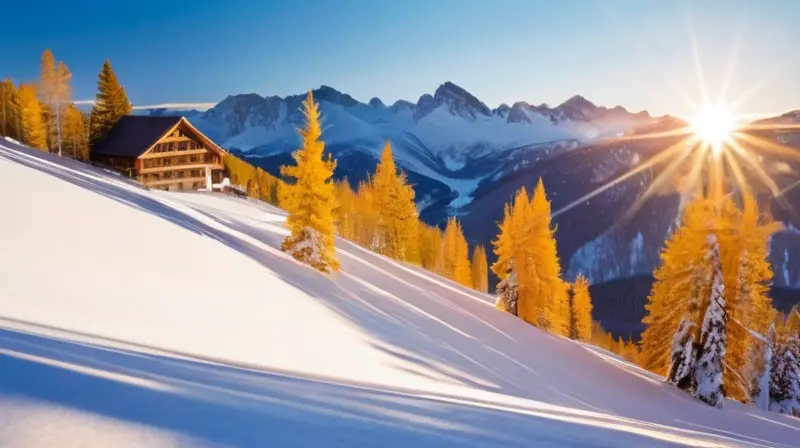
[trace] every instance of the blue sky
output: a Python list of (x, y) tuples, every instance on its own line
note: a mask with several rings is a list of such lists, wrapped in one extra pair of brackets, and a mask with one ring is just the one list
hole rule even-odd
[(800, 72), (800, 26), (800, 2), (793, 0), (748, 1), (744, 0), (666, 1), (613, 0), (351, 0), (233, 1), (197, 0), (181, 2), (144, 0), (92, 1), (21, 1), (2, 6), (8, 18), (0, 22), (0, 77), (10, 76), (16, 81), (36, 78), (40, 53), (48, 47), (73, 70), (74, 99), (93, 99), (97, 73), (108, 56), (135, 106), (174, 102), (217, 102), (229, 94), (254, 92), (264, 95), (296, 94), (326, 83), (365, 102), (375, 95), (389, 103), (401, 98), (413, 101), (449, 79), (465, 88), (492, 107), (520, 100), (557, 104), (578, 93), (599, 104), (682, 115), (693, 112), (679, 92), (693, 100), (701, 99), (693, 58), (692, 29), (710, 94), (716, 98), (738, 46), (738, 60), (729, 91), (732, 98), (760, 83), (764, 86), (739, 107), (743, 113), (775, 113), (800, 108), (800, 90), (796, 73)]

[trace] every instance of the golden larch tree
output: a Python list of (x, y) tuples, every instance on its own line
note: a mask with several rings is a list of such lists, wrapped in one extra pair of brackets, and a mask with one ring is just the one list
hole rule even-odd
[(592, 335), (592, 303), (589, 288), (589, 283), (587, 278), (579, 274), (571, 288), (571, 338), (587, 342), (591, 341)]
[(441, 275), (442, 273), (436, 271), (437, 260), (439, 259), (440, 251), (442, 244), (442, 231), (437, 227), (420, 224), (420, 241), (419, 248), (421, 263), (424, 268), (437, 273)]
[(394, 160), (390, 143), (387, 141), (372, 181), (375, 197), (375, 203), (378, 213), (378, 231), (376, 235), (378, 242), (378, 252), (382, 254), (399, 260), (419, 263), (418, 236), (419, 232), (418, 215), (415, 203), (415, 194), (413, 189), (407, 182), (405, 173), (398, 172)]
[(65, 154), (75, 159), (82, 160), (88, 160), (89, 156), (88, 137), (85, 132), (84, 114), (76, 107), (72, 103), (64, 109), (61, 123), (62, 135), (62, 144)]
[(473, 250), (472, 265), (472, 278), (473, 288), (484, 293), (488, 292), (488, 264), (485, 250), (482, 245), (476, 245)]
[(4, 136), (19, 140), (23, 140), (22, 125), (22, 120), (17, 88), (10, 79), (4, 79), (0, 84), (0, 136)]
[(325, 144), (320, 140), (321, 132), (319, 105), (315, 102), (311, 90), (303, 104), (303, 110), (306, 121), (304, 128), (298, 131), (302, 139), (302, 147), (292, 154), (296, 164), (281, 167), (281, 175), (296, 179), (293, 184), (286, 183), (281, 190), (281, 205), (288, 213), (287, 224), (292, 234), (283, 241), (282, 249), (300, 261), (306, 263), (323, 272), (338, 271), (339, 264), (335, 256), (335, 229), (333, 211), (335, 207), (334, 184), (331, 180), (336, 164), (329, 154), (326, 160), (323, 156)]
[(706, 243), (708, 222), (710, 218), (709, 201), (700, 199), (689, 203), (683, 211), (681, 224), (666, 242), (661, 254), (661, 263), (654, 273), (655, 280), (645, 308), (646, 312), (643, 322), (646, 326), (641, 338), (641, 353), (639, 359), (641, 366), (655, 373), (666, 376), (671, 362), (670, 356), (673, 337), (682, 322), (686, 322), (685, 327), (693, 330), (686, 336), (693, 344), (697, 342), (695, 323), (699, 321), (700, 311), (700, 298), (708, 293), (698, 280), (705, 274), (700, 268), (706, 255), (702, 249)]
[(469, 258), (469, 251), (468, 244), (463, 234), (460, 222), (454, 216), (448, 219), (447, 226), (445, 230), (442, 244), (444, 253), (444, 271), (448, 277), (460, 284), (467, 287), (472, 287), (471, 268)]
[(22, 84), (19, 89), (18, 96), (21, 110), (23, 142), (31, 147), (47, 151), (47, 137), (45, 125), (42, 116), (42, 110), (36, 92), (36, 87), (31, 84)]
[[(551, 226), (551, 206), (547, 198), (543, 182), (540, 178), (534, 190), (533, 197), (528, 207), (523, 206), (523, 198), (517, 198), (514, 205), (514, 219), (518, 232), (515, 238), (522, 253), (517, 262), (520, 284), (520, 317), (544, 329), (568, 337), (570, 329), (568, 286), (561, 278), (561, 271), (554, 231)], [(524, 212), (520, 217), (516, 215), (518, 211)]]
[(750, 392), (758, 374), (754, 367), (762, 357), (762, 345), (748, 330), (762, 334), (766, 333), (772, 319), (773, 310), (772, 301), (768, 295), (768, 290), (773, 274), (768, 260), (770, 235), (781, 228), (778, 223), (762, 224), (756, 200), (748, 191), (743, 194), (743, 206), (741, 211), (731, 202), (726, 201), (723, 219), (729, 223), (728, 231), (721, 234), (719, 238), (723, 251), (723, 271), (725, 283), (728, 319), (727, 324), (727, 335), (728, 341), (725, 362), (724, 380), (726, 385), (726, 396), (744, 402), (751, 402)]

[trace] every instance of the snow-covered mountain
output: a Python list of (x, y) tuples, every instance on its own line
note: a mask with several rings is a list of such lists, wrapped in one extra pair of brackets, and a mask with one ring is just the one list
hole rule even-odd
[[(614, 135), (672, 130), (687, 124), (675, 117), (650, 117), (647, 112), (631, 113), (621, 107), (605, 108), (577, 95), (555, 107), (518, 102), (493, 109), (461, 87), (447, 81), (431, 95), (424, 94), (414, 103), (400, 100), (389, 106), (376, 97), (365, 103), (325, 85), (313, 92), (320, 103), (324, 121), (323, 139), (338, 161), (336, 176), (357, 183), (373, 171), (384, 141), (391, 140), (400, 166), (407, 171), (416, 191), (422, 218), (431, 223), (442, 223), (447, 216), (459, 214), (471, 243), (487, 244), (495, 237), (503, 206), (520, 186), (532, 187), (542, 175), (555, 211), (629, 170), (677, 140), (669, 137), (636, 141), (614, 140)], [(557, 219), (560, 257), (570, 278), (582, 272), (598, 283), (652, 272), (658, 261), (660, 249), (680, 213), (680, 197), (663, 190), (632, 215), (622, 219), (663, 167), (657, 167), (626, 180)], [(280, 166), (290, 162), (290, 154), (298, 145), (296, 130), (303, 120), (299, 110), (304, 94), (283, 97), (248, 94), (230, 96), (206, 112), (191, 112), (192, 121), (213, 138), (255, 163), (277, 174)], [(796, 234), (786, 230), (773, 238), (772, 261), (778, 287), (800, 288), (800, 243)], [(772, 158), (768, 169), (784, 187), (794, 180), (800, 170), (795, 161)], [(800, 148), (800, 133), (789, 130), (768, 134), (775, 142)], [(795, 112), (763, 121), (767, 123), (797, 123), (800, 113)], [(779, 219), (800, 229), (800, 222), (778, 209)]]
[[(433, 95), (424, 94), (414, 103), (401, 100), (389, 106), (376, 97), (364, 104), (331, 87), (323, 86), (313, 92), (320, 104), (324, 122), (323, 139), (343, 167), (338, 173), (354, 182), (363, 179), (373, 168), (385, 140), (392, 141), (399, 164), (417, 184), (421, 208), (435, 207), (427, 212), (440, 217), (469, 203), (479, 183), (498, 178), (536, 160), (624, 130), (634, 124), (649, 121), (647, 112), (630, 113), (620, 106), (610, 109), (599, 107), (582, 97), (576, 96), (553, 108), (544, 105), (534, 106), (521, 102), (492, 109), (466, 90), (450, 82), (438, 86)], [(226, 148), (237, 151), (250, 160), (275, 173), (299, 143), (296, 131), (303, 119), (300, 109), (305, 94), (284, 97), (241, 94), (228, 97), (204, 113), (191, 112), (187, 115), (199, 128)], [(154, 114), (171, 113), (155, 109)]]
[(255, 446), (398, 447), (491, 446), (796, 447), (798, 420), (728, 401), (723, 409), (713, 409), (608, 352), (543, 332), (494, 308), (491, 298), (422, 270), (382, 257), (337, 238), (341, 272), (327, 277), (285, 255), (278, 247), (287, 233), (283, 212), (260, 202), (207, 193), (173, 193), (149, 191), (117, 174), (0, 140), (0, 204), (8, 213), (0, 222), (0, 410), (0, 447), (251, 447)]

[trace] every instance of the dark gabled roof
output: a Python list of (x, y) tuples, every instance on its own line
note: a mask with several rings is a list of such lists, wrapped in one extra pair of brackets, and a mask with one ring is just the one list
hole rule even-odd
[(122, 117), (114, 126), (106, 138), (97, 144), (92, 151), (93, 154), (114, 156), (131, 157), (135, 158), (140, 156), (167, 133), (171, 129), (181, 121), (182, 117), (178, 116), (142, 116), (128, 115)]

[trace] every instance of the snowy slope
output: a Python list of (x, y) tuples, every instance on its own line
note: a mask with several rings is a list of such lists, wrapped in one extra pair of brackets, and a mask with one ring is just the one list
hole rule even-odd
[(704, 446), (797, 447), (800, 421), (730, 403), (722, 411), (703, 405), (605, 352), (541, 332), (493, 308), (491, 298), (465, 289), (426, 272), (382, 258), (345, 241), (337, 241), (342, 272), (327, 277), (288, 258), (277, 249), (285, 233), (281, 211), (257, 202), (203, 193), (170, 194), (147, 191), (115, 175), (0, 142), (0, 209), (7, 211), (0, 224), (0, 446), (495, 446)]

